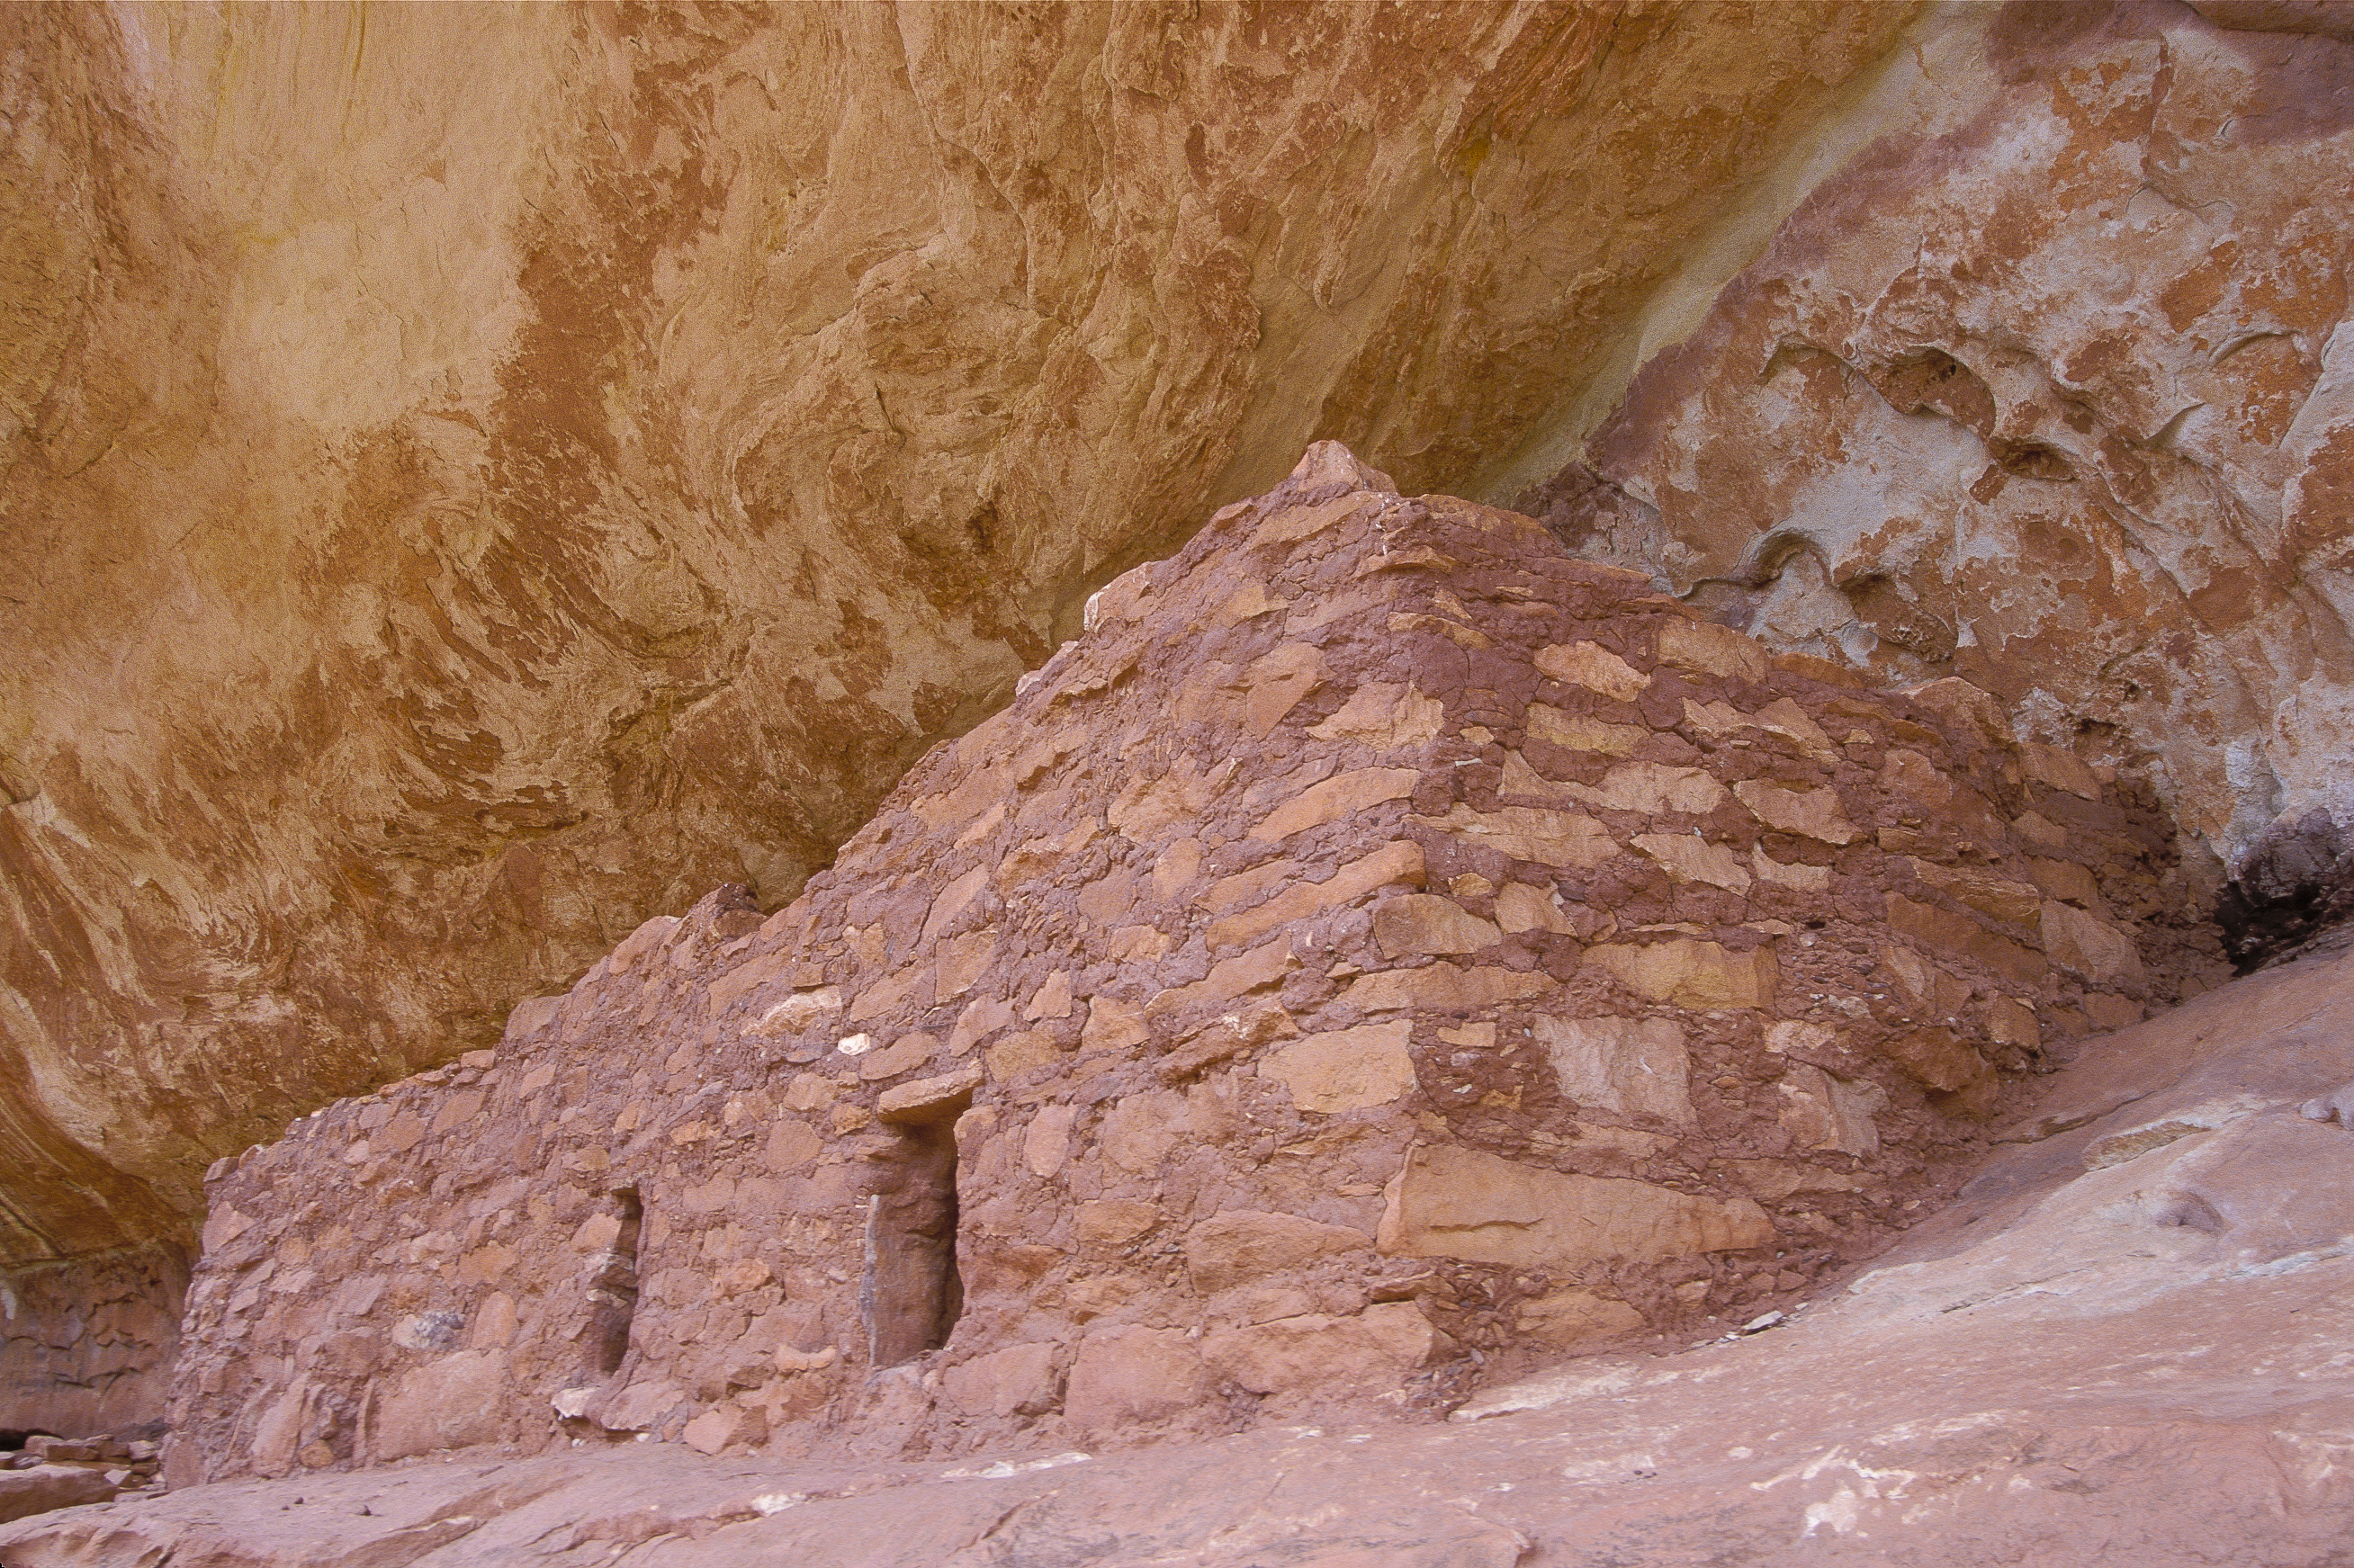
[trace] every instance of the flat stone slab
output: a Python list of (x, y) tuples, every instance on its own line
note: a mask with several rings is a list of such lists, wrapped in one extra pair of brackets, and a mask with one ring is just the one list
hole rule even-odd
[(16, 1520), (53, 1510), (111, 1499), (122, 1489), (109, 1478), (105, 1468), (66, 1464), (45, 1464), (23, 1469), (0, 1470), (0, 1521)]

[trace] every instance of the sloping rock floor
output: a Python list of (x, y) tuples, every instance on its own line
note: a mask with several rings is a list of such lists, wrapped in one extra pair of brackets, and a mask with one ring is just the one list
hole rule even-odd
[(1445, 1424), (1416, 1424), (1369, 1406), (1358, 1418), (1104, 1455), (1015, 1453), (942, 1464), (828, 1467), (706, 1459), (673, 1444), (582, 1447), (518, 1462), (484, 1450), (345, 1474), (189, 1488), (164, 1497), (71, 1509), (0, 1528), (4, 1568), (298, 1568), (553, 1564), (686, 1568), (788, 1562), (820, 1568), (1603, 1568), (1606, 1564), (2335, 1564), (2354, 1554), (2354, 958), (2338, 952), (2243, 979), (2152, 1021), (2086, 1044), (1955, 1202), (1784, 1323), (1670, 1356), (1589, 1358), (1479, 1394)]

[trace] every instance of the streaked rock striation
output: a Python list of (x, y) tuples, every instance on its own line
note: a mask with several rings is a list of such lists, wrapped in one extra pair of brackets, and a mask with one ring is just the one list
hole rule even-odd
[(186, 1234), (206, 1165), (321, 1104), (492, 1043), (516, 1000), (567, 984), (638, 923), (733, 880), (782, 903), (930, 744), (971, 726), (1073, 630), (1085, 593), (1231, 498), (1276, 481), (1312, 435), (1376, 442), (1408, 473), (1452, 471), (1591, 368), (1617, 321), (1726, 201), (1902, 25), (1901, 6), (1702, 5), (1023, 8), (857, 3), (771, 6), (10, 7), (0, 17), (0, 1265), (31, 1264)]

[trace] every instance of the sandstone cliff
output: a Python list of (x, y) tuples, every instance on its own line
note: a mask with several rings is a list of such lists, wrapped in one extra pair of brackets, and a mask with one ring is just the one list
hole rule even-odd
[(2344, 279), (2349, 32), (2341, 8), (2292, 0), (2190, 4), (1461, 5), (1419, 10), (1069, 7), (10, 9), (0, 70), (0, 429), (7, 648), (0, 715), (0, 1380), (59, 1422), (107, 1423), (154, 1401), (203, 1167), (317, 1106), (490, 1044), (515, 1000), (566, 985), (642, 920), (733, 881), (781, 906), (929, 745), (974, 726), (1077, 630), (1087, 592), (1280, 471), (1310, 436), (1341, 436), (1405, 484), (1524, 503), (1577, 553), (1634, 568), (1711, 617), (1887, 687), (1965, 676), (2073, 779), (2113, 768), (2183, 831), (2178, 914), (2221, 904), (2241, 955), (2258, 959), (2338, 914), (2349, 880), (2346, 805)]
[(0, 263), (7, 312), (0, 387), (7, 658), (0, 668), (0, 1260), (21, 1264), (182, 1233), (204, 1164), (325, 1100), (490, 1042), (514, 1000), (567, 982), (642, 919), (734, 879), (781, 902), (931, 742), (975, 723), (1073, 630), (1084, 593), (1240, 492), (1278, 479), (1313, 433), (1353, 439), (1417, 482), (1458, 472), (1585, 376), (1642, 290), (1903, 21), (1901, 6), (1491, 4), (1416, 8), (887, 5), (11, 7), (1, 17)]

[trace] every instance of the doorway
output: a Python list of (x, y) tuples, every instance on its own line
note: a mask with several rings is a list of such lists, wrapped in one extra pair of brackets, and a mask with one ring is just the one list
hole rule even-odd
[(897, 1365), (945, 1345), (963, 1307), (963, 1290), (956, 1258), (958, 1219), (956, 1145), (951, 1123), (937, 1121), (898, 1127), (898, 1145), (887, 1157), (867, 1200), (861, 1310), (868, 1331), (873, 1370)]
[(608, 1378), (619, 1371), (627, 1354), (639, 1292), (638, 1256), (644, 1209), (637, 1188), (614, 1190), (609, 1196), (610, 1213), (619, 1225), (609, 1248), (591, 1262), (586, 1277), (587, 1320), (582, 1332), (584, 1370), (593, 1381)]

